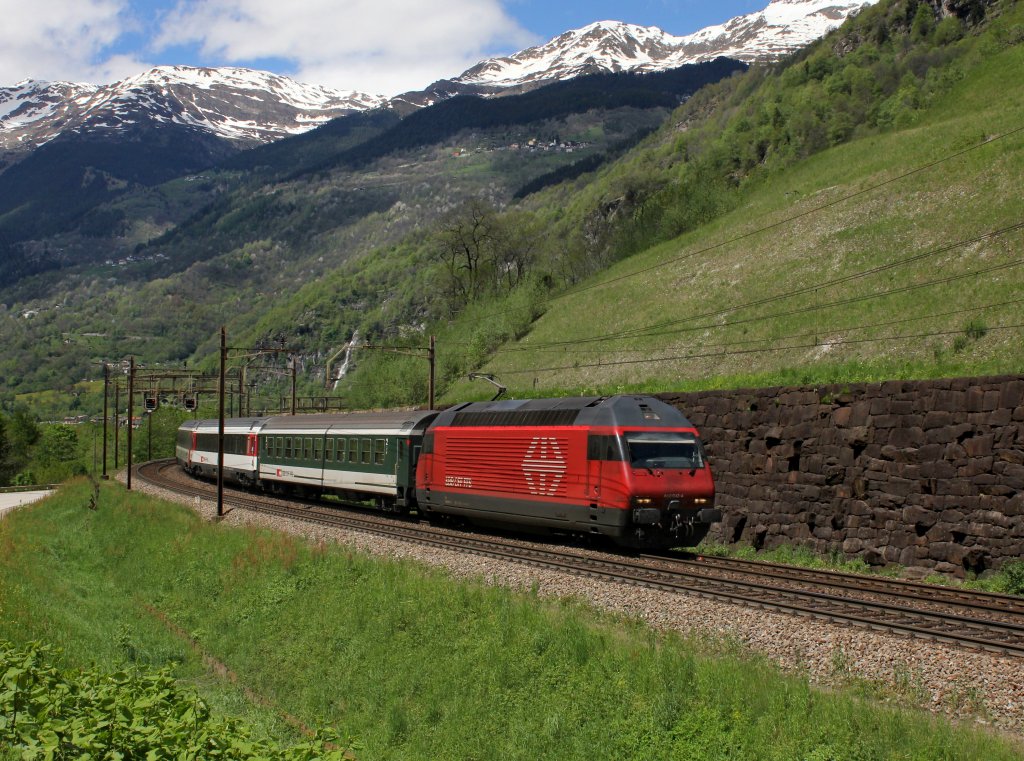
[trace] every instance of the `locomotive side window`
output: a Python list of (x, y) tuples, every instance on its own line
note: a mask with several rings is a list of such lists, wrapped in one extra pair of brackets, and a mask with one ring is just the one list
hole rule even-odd
[(307, 460), (312, 458), (312, 438), (305, 438), (303, 441), (303, 450), (302, 457)]
[(588, 460), (597, 461), (622, 461), (624, 458), (619, 437), (612, 435), (590, 435), (588, 438)]
[(348, 441), (348, 463), (357, 463), (359, 459), (358, 456), (358, 439), (354, 438), (350, 438)]
[(323, 443), (324, 443), (322, 439), (316, 438), (313, 443), (313, 459), (318, 462), (323, 459)]
[(676, 433), (634, 432), (625, 434), (629, 460), (633, 468), (699, 469), (705, 467), (699, 442), (692, 434)]
[(361, 462), (364, 464), (370, 464), (372, 455), (372, 439), (362, 439), (360, 444)]
[(333, 462), (334, 460), (335, 445), (336, 441), (334, 438), (328, 438), (325, 443), (325, 461), (329, 462)]
[(284, 459), (292, 459), (292, 437), (285, 437), (285, 442)]
[(376, 439), (374, 443), (374, 463), (377, 465), (382, 465), (385, 463), (387, 447), (387, 439)]

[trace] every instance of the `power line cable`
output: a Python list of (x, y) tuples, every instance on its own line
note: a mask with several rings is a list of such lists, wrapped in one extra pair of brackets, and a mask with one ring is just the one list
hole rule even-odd
[[(925, 171), (994, 143), (1024, 132), (1024, 127), (1019, 127), (987, 139), (891, 178), (778, 221), (705, 247), (614, 278), (589, 285), (578, 287), (563, 294), (563, 296), (571, 296), (624, 280), (642, 274), (706, 253), (798, 220)], [(490, 313), (490, 317), (511, 313), (513, 309), (505, 309)], [(921, 256), (934, 255), (942, 251), (932, 251)], [(551, 345), (561, 345), (554, 341)], [(484, 314), (481, 319), (489, 316)]]
[[(840, 327), (829, 327), (812, 332), (771, 337), (761, 339), (753, 338), (715, 344), (703, 344), (703, 348), (717, 348), (740, 345), (810, 337), (826, 332), (849, 332), (889, 326), (989, 310), (1012, 305), (1024, 304), (1024, 298), (1016, 299), (966, 308), (878, 322)], [(650, 353), (651, 349), (617, 349), (612, 350), (615, 354)], [(609, 349), (578, 349), (573, 353), (609, 353)], [(539, 349), (533, 353), (564, 355), (565, 350)], [(517, 347), (505, 351), (531, 351), (525, 348)]]
[(715, 317), (755, 306), (761, 306), (866, 277), (988, 239), (1004, 235), (1024, 228), (1024, 221), (1001, 229), (972, 239), (960, 241), (895, 262), (865, 270), (828, 281), (721, 309), (691, 315), (645, 326), (576, 340), (554, 341), (532, 344), (531, 348), (541, 348), (663, 335), (670, 333), (722, 328), (732, 325), (819, 310), (916, 289), (1019, 265), (1021, 259), (991, 267), (868, 295), (858, 296), (771, 314), (727, 321), (719, 324), (690, 325), (670, 331), (662, 329), (699, 319)]
[(702, 248), (617, 277), (574, 289), (566, 295), (573, 295), (609, 285), (642, 274), (700, 255), (790, 223), (866, 194), (878, 189), (928, 170), (985, 146), (1023, 132), (1024, 127), (1019, 127), (993, 137), (884, 181), (825, 203), (781, 220)]
[[(668, 357), (616, 361), (518, 370), (501, 370), (500, 375), (512, 375), (617, 366), (651, 364), (663, 362), (744, 355), (802, 349), (821, 348), (821, 343), (811, 343), (774, 347), (769, 347), (741, 350), (679, 355)], [(897, 341), (954, 335), (962, 335), (962, 330), (941, 331), (885, 337), (841, 340), (829, 342), (831, 347), (886, 341)], [(1024, 328), (1024, 323), (987, 328), (987, 331), (994, 331)]]

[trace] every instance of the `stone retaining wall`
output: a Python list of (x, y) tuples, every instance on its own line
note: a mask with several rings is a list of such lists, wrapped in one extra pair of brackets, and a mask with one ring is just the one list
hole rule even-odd
[(765, 549), (787, 543), (805, 544), (822, 553), (838, 552), (879, 566), (892, 563), (950, 573), (980, 572), (1024, 555), (1024, 376), (853, 384), (820, 387), (663, 394), (659, 397), (681, 409), (700, 430), (712, 463), (723, 522), (714, 528), (712, 538), (728, 543), (743, 541)]

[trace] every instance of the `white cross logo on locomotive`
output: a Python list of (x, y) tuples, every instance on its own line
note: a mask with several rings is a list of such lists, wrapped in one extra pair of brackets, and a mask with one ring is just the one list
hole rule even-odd
[(545, 496), (554, 495), (566, 471), (566, 461), (560, 450), (556, 438), (534, 437), (529, 446), (522, 462), (522, 468), (530, 494)]

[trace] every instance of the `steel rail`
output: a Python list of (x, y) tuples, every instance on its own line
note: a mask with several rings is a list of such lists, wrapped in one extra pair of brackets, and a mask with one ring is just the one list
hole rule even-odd
[(993, 613), (1024, 617), (1024, 598), (982, 591), (965, 590), (908, 580), (880, 578), (827, 569), (805, 568), (745, 559), (701, 555), (697, 560), (682, 559), (669, 555), (640, 555), (644, 559), (660, 560), (669, 564), (781, 579), (792, 582), (826, 585), (834, 588), (845, 589), (860, 593), (872, 593), (935, 604), (956, 605), (972, 609), (989, 611)]

